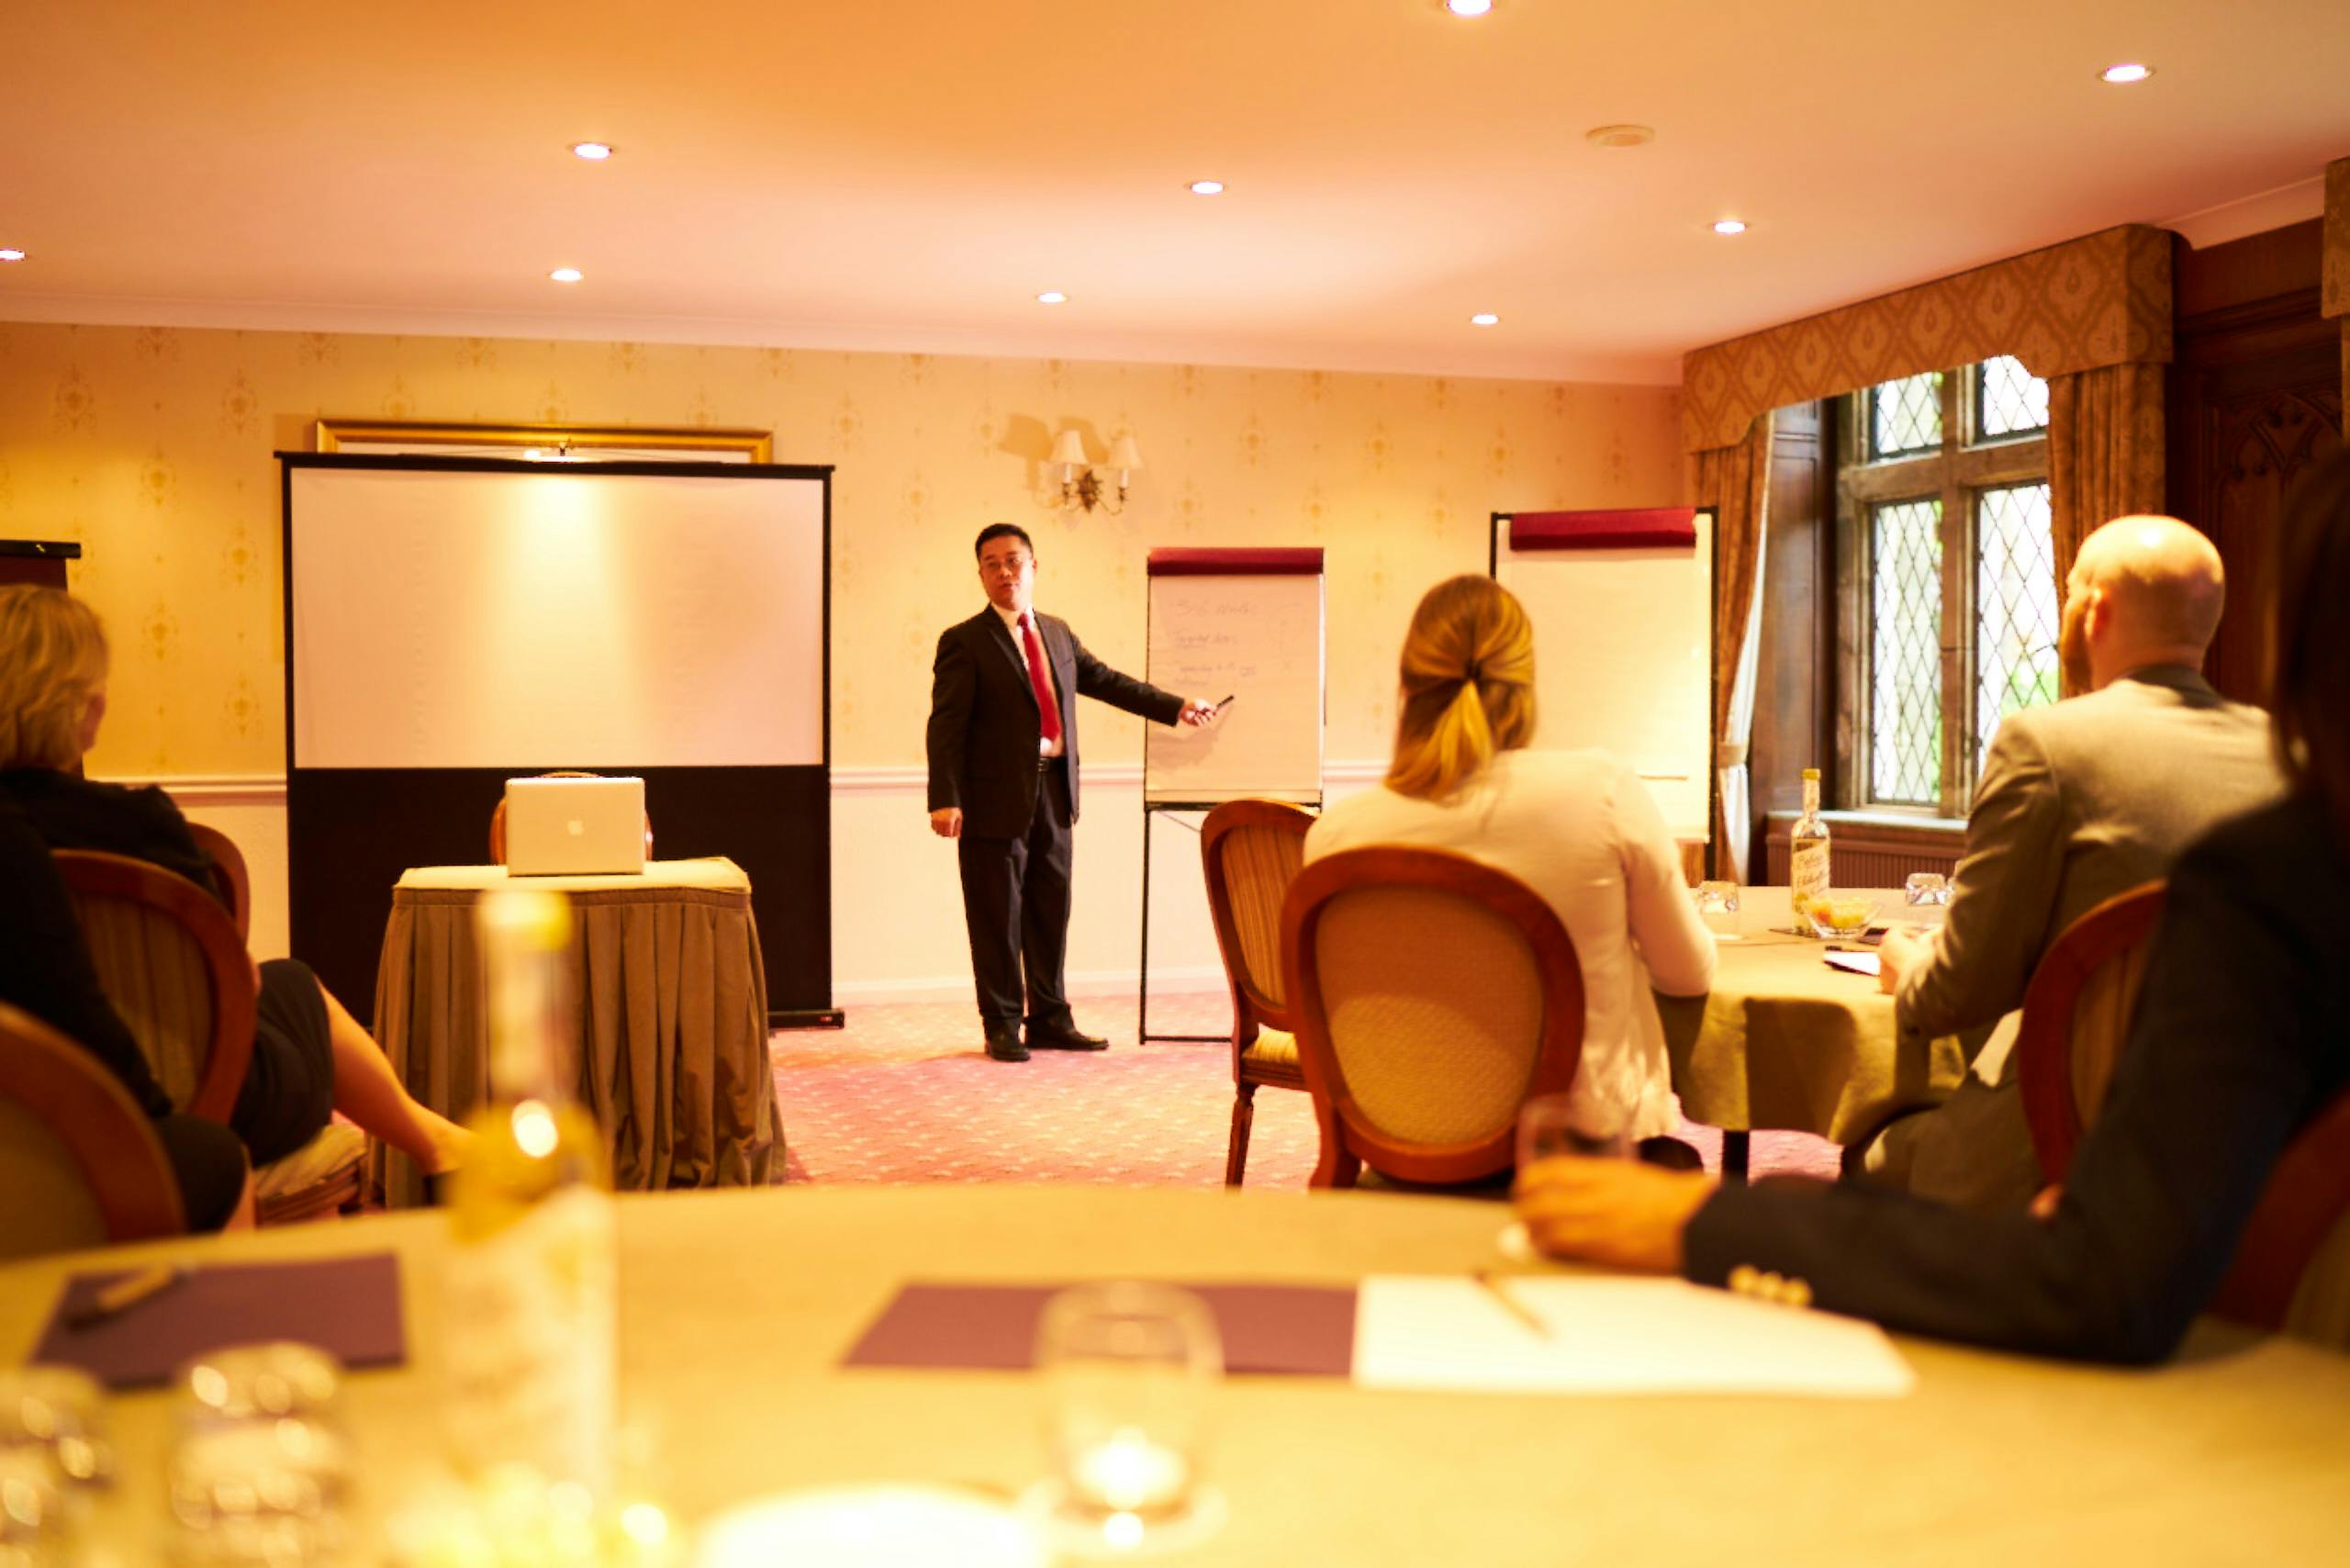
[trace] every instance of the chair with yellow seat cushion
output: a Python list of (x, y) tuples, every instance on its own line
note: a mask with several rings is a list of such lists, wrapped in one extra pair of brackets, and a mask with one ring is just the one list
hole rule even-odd
[[(145, 861), (94, 851), (59, 850), (52, 856), (73, 902), (101, 985), (149, 1061), (157, 1081), (177, 1109), (226, 1125), (252, 1058), (256, 1004), (252, 963), (225, 911), (214, 898), (185, 879)], [(360, 1205), (366, 1139), (359, 1129), (338, 1120), (301, 1150), (254, 1170), (256, 1216), (262, 1225), (284, 1223)]]
[(2037, 966), (2025, 995), (2014, 1051), (2021, 1104), (2035, 1152), (2050, 1182), (2063, 1182), (2080, 1138), (2096, 1119), (2135, 1010), (2153, 934), (2164, 908), (2167, 884), (2156, 880), (2109, 899), (2084, 913), (2062, 932)]
[(1313, 1186), (1352, 1187), (1365, 1164), (1384, 1179), (1419, 1184), (1461, 1184), (1492, 1178), (1513, 1165), (1516, 1114), (1528, 1096), (1566, 1091), (1578, 1069), (1585, 1014), (1581, 967), (1564, 926), (1539, 896), (1507, 874), (1449, 851), (1379, 846), (1343, 852), (1303, 867), (1286, 897), (1282, 921), (1283, 976), (1293, 1008), (1301, 1065), (1322, 1133)]
[(1233, 999), (1232, 1065), (1235, 1092), (1228, 1141), (1225, 1185), (1237, 1186), (1243, 1182), (1253, 1116), (1253, 1095), (1260, 1085), (1305, 1090), (1280, 963), (1281, 916), (1283, 900), (1302, 864), (1304, 839), (1315, 816), (1302, 807), (1281, 801), (1245, 799), (1224, 802), (1209, 813), (1202, 827), (1202, 850), (1209, 908)]
[(182, 1234), (186, 1227), (181, 1193), (153, 1125), (99, 1059), (29, 1014), (0, 1003), (0, 1259), (13, 1259)]
[(249, 940), (252, 900), (250, 874), (242, 853), (228, 833), (200, 823), (190, 822), (185, 824), (197, 846), (213, 861), (218, 871), (219, 890), (240, 940)]

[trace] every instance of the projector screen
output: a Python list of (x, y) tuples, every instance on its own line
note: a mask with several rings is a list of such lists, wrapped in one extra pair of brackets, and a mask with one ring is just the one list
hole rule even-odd
[(509, 777), (569, 768), (643, 778), (655, 855), (666, 860), (726, 856), (750, 875), (772, 1022), (836, 1020), (831, 1006), (828, 675), (829, 467), (621, 461), (559, 465), (475, 457), (286, 453), (284, 466), (289, 920), (293, 952), (366, 1017), (395, 881), (409, 868), (482, 864), (488, 822)]
[(288, 475), (293, 766), (303, 768), (539, 767), (554, 757), (573, 767), (811, 766), (824, 762), (825, 479), (612, 473), (582, 465), (465, 471), (300, 467)]

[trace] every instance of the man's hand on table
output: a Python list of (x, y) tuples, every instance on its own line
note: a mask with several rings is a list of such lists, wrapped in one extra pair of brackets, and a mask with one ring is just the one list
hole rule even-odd
[(1897, 993), (1902, 976), (1925, 959), (1932, 936), (1932, 928), (1914, 924), (1892, 924), (1882, 939), (1878, 948), (1880, 990), (1888, 994)]
[(1683, 1262), (1683, 1232), (1690, 1217), (1717, 1187), (1715, 1179), (1703, 1173), (1670, 1171), (1631, 1160), (1560, 1157), (1537, 1161), (1520, 1170), (1514, 1191), (1516, 1211), (1535, 1246), (1548, 1255), (1649, 1272), (1678, 1273)]

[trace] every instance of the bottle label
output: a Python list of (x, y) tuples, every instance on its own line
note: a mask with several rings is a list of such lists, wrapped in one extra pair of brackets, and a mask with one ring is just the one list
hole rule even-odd
[(452, 1245), (444, 1271), (447, 1320), (454, 1329), (448, 1338), (450, 1439), (465, 1469), (477, 1474), (509, 1464), (527, 1465), (547, 1482), (576, 1481), (603, 1496), (610, 1478), (610, 1445), (616, 1420), (617, 1288), (614, 1216), (610, 1194), (584, 1185), (559, 1190), (478, 1239)]
[(1797, 913), (1802, 913), (1813, 899), (1825, 897), (1830, 891), (1829, 846), (1823, 839), (1807, 843), (1798, 843), (1792, 846), (1790, 878), (1792, 903)]

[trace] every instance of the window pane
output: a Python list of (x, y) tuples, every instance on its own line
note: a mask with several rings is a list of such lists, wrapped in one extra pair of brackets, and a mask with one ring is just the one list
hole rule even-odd
[(1976, 756), (1986, 750), (2002, 717), (2023, 708), (2053, 702), (2061, 695), (2057, 644), (2061, 612), (2053, 569), (2049, 486), (2043, 482), (1983, 491), (1977, 501), (1976, 678)]
[(2000, 356), (1983, 362), (1977, 371), (1977, 439), (1989, 439), (2042, 431), (2048, 424), (2049, 394), (2046, 381), (2032, 375), (2013, 356)]
[(1940, 449), (1942, 440), (1940, 391), (1942, 375), (1933, 372), (1881, 384), (1870, 390), (1872, 456), (1879, 458)]
[(1942, 589), (1941, 501), (1932, 498), (1877, 505), (1872, 509), (1872, 636), (1871, 791), (1873, 800), (1893, 803), (1939, 805), (1941, 790), (1942, 693), (1941, 652)]

